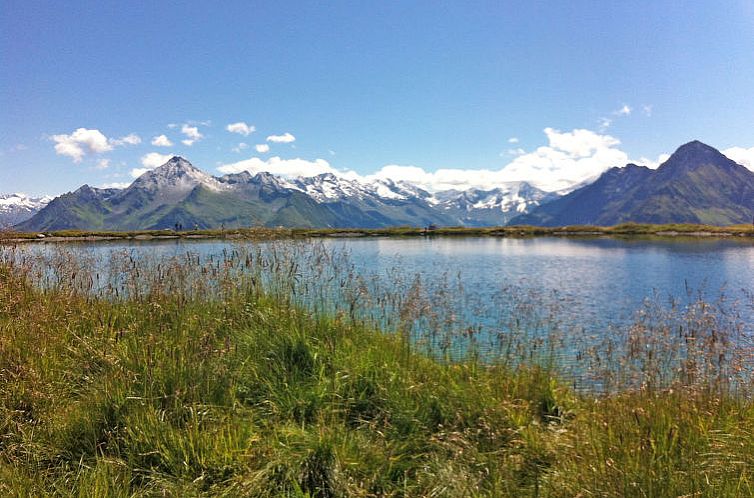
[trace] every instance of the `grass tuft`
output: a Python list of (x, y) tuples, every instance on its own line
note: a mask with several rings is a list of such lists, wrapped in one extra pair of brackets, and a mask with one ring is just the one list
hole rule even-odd
[[(584, 368), (596, 375), (590, 389), (573, 389), (550, 353), (560, 343), (504, 336), (500, 356), (485, 356), (472, 348), (450, 359), (443, 344), (475, 339), (467, 330), (461, 337), (435, 337), (431, 326), (421, 348), (406, 342), (420, 333), (410, 325), (444, 323), (422, 289), (411, 288), (411, 299), (393, 298), (387, 309), (400, 314), (385, 331), (348, 303), (340, 309), (321, 295), (299, 295), (305, 271), (287, 261), (237, 251), (218, 261), (201, 262), (191, 254), (168, 260), (135, 260), (115, 254), (106, 266), (118, 269), (117, 278), (91, 275), (102, 268), (61, 253), (39, 262), (10, 255), (0, 263), (0, 496), (288, 496), (292, 497), (445, 496), (633, 497), (662, 496), (739, 497), (754, 495), (754, 416), (751, 345), (732, 322), (720, 318), (710, 304), (698, 302), (686, 310), (648, 307), (628, 330), (617, 331), (601, 350), (596, 344), (583, 356)], [(374, 302), (328, 265), (343, 265), (338, 256), (308, 253), (312, 260), (328, 262), (315, 273), (349, 289), (366, 302)], [(526, 301), (512, 323), (542, 325), (535, 302)]]

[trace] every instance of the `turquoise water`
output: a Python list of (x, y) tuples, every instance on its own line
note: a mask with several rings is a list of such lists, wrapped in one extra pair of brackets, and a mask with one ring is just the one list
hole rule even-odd
[(547, 304), (553, 305), (573, 322), (577, 322), (588, 328), (631, 320), (646, 299), (689, 301), (701, 296), (710, 302), (724, 297), (729, 303), (737, 302), (741, 312), (751, 317), (752, 293), (754, 289), (754, 243), (747, 241), (720, 239), (666, 239), (642, 240), (550, 238), (513, 239), (507, 238), (437, 238), (401, 240), (354, 240), (341, 243), (349, 247), (359, 267), (365, 270), (377, 268), (381, 271), (396, 266), (412, 272), (423, 273), (429, 281), (444, 272), (460, 275), (466, 292), (480, 302), (493, 302), (505, 289), (535, 293)]
[[(603, 385), (599, 368), (637, 362), (636, 369), (646, 371), (645, 357), (629, 350), (637, 344), (656, 350), (670, 372), (690, 355), (689, 347), (707, 341), (707, 348), (731, 365), (737, 362), (749, 372), (754, 342), (754, 241), (737, 239), (674, 238), (658, 239), (572, 238), (460, 238), (438, 237), (434, 238), (358, 238), (297, 241), (247, 242), (208, 240), (183, 240), (23, 244), (17, 247), (15, 255), (48, 255), (53, 257), (27, 260), (67, 268), (54, 254), (78, 257), (103, 287), (122, 280), (132, 261), (147, 260), (160, 264), (163, 272), (171, 271), (165, 262), (175, 257), (179, 268), (194, 268), (194, 277), (207, 280), (229, 259), (237, 262), (234, 271), (249, 272), (243, 263), (250, 256), (261, 279), (266, 275), (285, 275), (277, 290), (309, 307), (371, 320), (386, 330), (406, 333), (433, 354), (459, 358), (473, 350), (487, 357), (516, 363), (545, 351), (560, 365), (562, 374), (592, 388)], [(130, 273), (131, 283), (144, 278)], [(124, 283), (120, 295), (130, 292)], [(60, 274), (61, 282), (71, 278)]]
[[(425, 289), (445, 289), (447, 296), (437, 305), (455, 306), (460, 317), (471, 324), (488, 323), (510, 314), (506, 308), (527, 296), (537, 300), (540, 309), (552, 309), (561, 323), (597, 332), (606, 326), (630, 322), (647, 298), (665, 303), (673, 299), (682, 305), (701, 296), (708, 301), (724, 300), (735, 307), (745, 321), (754, 322), (751, 293), (754, 288), (754, 241), (738, 239), (673, 238), (661, 239), (567, 238), (549, 237), (517, 239), (513, 238), (469, 237), (460, 238), (438, 237), (434, 238), (362, 238), (313, 240), (310, 246), (347, 254), (355, 273), (392, 290), (406, 292), (418, 274)], [(170, 241), (71, 243), (57, 245), (81, 253), (107, 257), (107, 253), (127, 251), (135, 256), (166, 257), (195, 253), (202, 258), (219, 257), (248, 243), (268, 248), (288, 242), (243, 243), (212, 240)], [(28, 245), (26, 251), (47, 251), (53, 244)], [(316, 286), (318, 276), (309, 272), (305, 261), (300, 269)], [(309, 251), (304, 243), (301, 253)]]

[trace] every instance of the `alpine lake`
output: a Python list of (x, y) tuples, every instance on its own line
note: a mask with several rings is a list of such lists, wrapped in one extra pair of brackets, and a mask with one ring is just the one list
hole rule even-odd
[(127, 293), (125, 273), (138, 266), (133, 262), (148, 261), (156, 267), (168, 268), (172, 264), (192, 264), (203, 269), (204, 278), (211, 280), (212, 269), (235, 268), (242, 273), (250, 268), (271, 291), (285, 295), (302, 307), (371, 322), (388, 332), (405, 332), (414, 343), (448, 359), (474, 353), (493, 359), (509, 354), (520, 359), (522, 348), (529, 348), (529, 355), (546, 351), (559, 363), (560, 371), (576, 379), (585, 379), (584, 355), (588, 352), (624, 349), (639, 326), (645, 334), (683, 335), (691, 321), (705, 322), (706, 334), (726, 333), (726, 340), (749, 347), (754, 329), (754, 244), (750, 238), (676, 237), (555, 237), (378, 237), (256, 241), (202, 240), (119, 241), (31, 243), (3, 247), (4, 254), (28, 264), (49, 266), (36, 274), (42, 285), (52, 285), (64, 275), (54, 275), (55, 258), (78, 259), (80, 268), (87, 269), (92, 293), (121, 284)]

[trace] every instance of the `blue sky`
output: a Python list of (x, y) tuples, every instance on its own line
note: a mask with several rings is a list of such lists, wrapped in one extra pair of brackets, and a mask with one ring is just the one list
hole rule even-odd
[[(0, 7), (0, 192), (23, 191), (32, 194), (55, 194), (88, 184), (125, 183), (167, 154), (180, 154), (208, 172), (268, 169), (293, 174), (333, 170), (359, 176), (392, 174), (400, 179), (420, 178), (427, 187), (467, 186), (527, 177), (553, 188), (629, 159), (651, 163), (690, 139), (699, 139), (723, 150), (733, 150), (754, 168), (754, 2), (750, 0), (719, 2), (643, 1), (621, 2), (570, 1), (566, 2), (222, 2), (222, 8), (202, 2), (49, 2), (5, 0)], [(173, 146), (151, 145), (153, 139), (164, 134)], [(246, 135), (227, 131), (227, 125), (241, 122), (236, 131), (256, 130)], [(296, 141), (267, 141), (289, 133)], [(271, 150), (257, 153), (255, 145), (267, 145)]]

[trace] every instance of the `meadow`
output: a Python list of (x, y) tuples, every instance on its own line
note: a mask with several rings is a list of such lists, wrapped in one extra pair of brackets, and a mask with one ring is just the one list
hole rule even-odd
[[(332, 253), (315, 244), (292, 241), (277, 252), (241, 244), (221, 257), (204, 260), (189, 252), (175, 257), (134, 258), (128, 251), (103, 261), (88, 260), (62, 247), (31, 256), (9, 246), (0, 253), (0, 496), (257, 496), (334, 497), (346, 496), (725, 497), (754, 496), (754, 348), (745, 328), (729, 309), (701, 300), (680, 309), (649, 300), (631, 325), (597, 342), (566, 336), (555, 326), (557, 310), (541, 309), (535, 295), (510, 293), (518, 302), (516, 318), (502, 327), (493, 347), (481, 350), (474, 330), (457, 326), (444, 311), (453, 288), (428, 289), (419, 279), (379, 291), (350, 270), (347, 254)], [(577, 384), (563, 369), (563, 354), (580, 364), (584, 379)]]
[(529, 237), (536, 236), (593, 236), (638, 237), (652, 236), (663, 237), (754, 237), (754, 225), (731, 225), (727, 226), (686, 224), (647, 224), (630, 222), (612, 226), (579, 225), (556, 227), (522, 225), (491, 227), (422, 227), (404, 226), (366, 229), (362, 228), (310, 228), (254, 227), (218, 229), (120, 231), (74, 230), (55, 230), (42, 233), (15, 231), (11, 229), (0, 230), (0, 241), (51, 240), (57, 241), (90, 240), (114, 240), (174, 238), (224, 238), (257, 240), (309, 238), (314, 237), (374, 237), (457, 236)]

